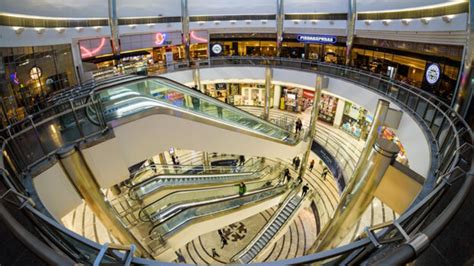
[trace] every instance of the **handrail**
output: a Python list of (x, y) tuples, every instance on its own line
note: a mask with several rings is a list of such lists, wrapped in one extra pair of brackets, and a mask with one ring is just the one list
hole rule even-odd
[[(226, 57), (210, 59), (208, 67), (232, 65), (257, 65), (269, 63), (273, 66), (320, 73), (337, 78), (341, 78), (371, 89), (399, 103), (408, 113), (416, 118), (433, 140), (438, 149), (438, 159), (441, 163), (441, 167), (437, 168), (431, 178), (434, 189), (427, 189), (427, 193), (412, 205), (410, 209), (393, 222), (401, 225), (419, 221), (417, 215), (426, 215), (423, 210), (432, 206), (437, 203), (439, 193), (455, 188), (449, 186), (449, 180), (459, 178), (453, 172), (458, 166), (462, 154), (473, 151), (472, 147), (461, 148), (461, 143), (466, 140), (470, 144), (474, 143), (474, 137), (473, 133), (465, 121), (445, 103), (432, 95), (407, 84), (391, 80), (385, 77), (352, 68), (304, 60), (273, 58)], [(66, 111), (70, 108), (66, 102), (53, 105), (25, 119), (10, 125), (0, 133), (5, 138), (2, 142), (3, 151), (0, 155), (0, 162), (3, 178), (9, 172), (5, 167), (20, 170), (17, 172), (27, 171), (31, 166), (47, 159), (51, 153), (44, 152), (42, 157), (26, 160), (22, 154), (15, 154), (15, 140), (19, 135), (28, 134), (35, 131), (38, 126), (57, 118), (72, 114), (74, 110)], [(474, 168), (474, 163), (471, 159), (468, 163), (471, 167), (459, 176), (464, 179), (458, 192), (448, 205), (435, 220), (428, 221), (428, 226), (419, 228), (410, 226), (410, 235), (420, 232), (419, 237), (412, 238), (408, 243), (415, 252), (411, 252), (398, 261), (408, 261), (419, 255), (454, 215), (466, 197), (472, 183)], [(366, 238), (335, 249), (305, 256), (280, 262), (285, 264), (308, 263), (334, 257), (370, 245), (371, 241)], [(81, 237), (75, 236), (76, 241), (98, 252), (101, 247)], [(398, 230), (394, 226), (390, 226), (374, 235), (378, 238), (385, 237), (391, 238), (389, 233)], [(37, 222), (50, 226), (59, 230), (59, 224), (52, 219), (37, 218)], [(26, 203), (25, 211), (35, 217), (41, 217), (41, 213), (34, 209), (30, 203)], [(60, 232), (69, 237), (75, 234), (64, 228)], [(4, 165), (4, 151), (12, 160)], [(425, 117), (429, 108), (434, 111), (432, 117)], [(420, 102), (427, 105), (418, 112), (417, 107)], [(412, 96), (415, 101), (415, 105), (411, 107), (409, 101)], [(82, 136), (77, 142), (90, 138), (93, 134), (89, 136)], [(143, 259), (133, 258), (133, 261), (145, 263)], [(433, 123), (440, 128), (436, 132), (432, 128)], [(183, 68), (174, 71), (190, 69), (189, 63)], [(80, 104), (81, 108), (88, 106), (97, 107), (93, 105)], [(435, 184), (436, 178), (442, 178), (441, 182)], [(84, 96), (76, 96), (80, 103)], [(10, 184), (10, 189), (17, 191), (16, 187)], [(37, 138), (37, 143), (42, 146), (41, 139)], [(440, 117), (439, 126), (434, 120)], [(37, 123), (34, 118), (44, 118)], [(50, 243), (61, 245), (53, 239)], [(103, 132), (106, 128), (100, 128), (98, 132)], [(367, 79), (365, 83), (361, 78)], [(80, 126), (76, 120), (76, 126)]]

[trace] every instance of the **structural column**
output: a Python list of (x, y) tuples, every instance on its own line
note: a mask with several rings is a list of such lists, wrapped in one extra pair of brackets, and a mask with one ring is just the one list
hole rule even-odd
[(206, 166), (210, 166), (209, 156), (208, 152), (203, 152), (203, 165)]
[(299, 172), (299, 177), (303, 178), (307, 167), (313, 141), (316, 135), (316, 126), (317, 118), (319, 114), (319, 104), (321, 96), (322, 86), (323, 80), (323, 76), (317, 74), (316, 80), (315, 91), (312, 108), (309, 129), (308, 127), (309, 133), (307, 148), (304, 154)]
[(277, 30), (276, 47), (277, 53), (277, 57), (280, 57), (281, 53), (283, 38), (283, 34), (284, 14), (284, 0), (276, 0), (277, 2), (276, 21)]
[(105, 198), (95, 178), (89, 168), (80, 151), (73, 146), (69, 146), (58, 153), (59, 160), (61, 165), (71, 182), (84, 200), (94, 213), (101, 221), (108, 230), (124, 245), (136, 244), (140, 255), (147, 256), (148, 252), (143, 247), (139, 241), (135, 238), (119, 219), (112, 207)]
[(351, 231), (369, 205), (373, 198), (376, 189), (387, 168), (398, 151), (398, 146), (391, 142), (381, 139), (378, 140), (378, 128), (383, 125), (389, 108), (389, 102), (383, 100), (379, 100), (375, 114), (373, 125), (371, 129), (365, 146), (362, 152), (353, 174), (344, 192), (332, 218), (326, 225), (309, 251), (310, 252), (317, 252), (337, 247)]
[(356, 0), (348, 0), (348, 10), (347, 25), (347, 29), (346, 50), (346, 55), (345, 64), (350, 66), (351, 62), (351, 55), (354, 37), (355, 32), (356, 12)]
[(469, 1), (469, 16), (467, 20), (467, 27), (466, 42), (464, 46), (462, 67), (459, 78), (458, 86), (453, 99), (453, 109), (457, 112), (464, 116), (466, 115), (469, 108), (469, 104), (473, 94), (472, 89), (474, 84), (473, 80), (474, 48), (474, 1)]
[(112, 49), (115, 61), (120, 59), (120, 50), (119, 33), (118, 18), (117, 11), (117, 7), (116, 0), (108, 0), (108, 6), (109, 16), (108, 18), (111, 35), (111, 39)]
[(182, 41), (185, 48), (185, 59), (189, 61), (190, 59), (190, 42), (189, 23), (188, 4), (188, 0), (181, 0), (181, 14), (182, 34)]
[(272, 76), (273, 72), (271, 67), (269, 66), (268, 65), (265, 69), (265, 92), (264, 107), (264, 111), (263, 115), (265, 120), (269, 120), (270, 104), (270, 92), (272, 84)]

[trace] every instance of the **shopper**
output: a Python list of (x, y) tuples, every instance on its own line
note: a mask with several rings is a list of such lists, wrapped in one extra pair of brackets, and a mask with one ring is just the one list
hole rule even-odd
[(218, 106), (217, 105), (217, 109), (218, 117), (221, 118), (223, 117), (223, 112), (222, 107)]
[(177, 262), (180, 263), (185, 263), (185, 259), (183, 255), (178, 251), (175, 251), (175, 253), (177, 257)]
[(221, 256), (217, 253), (215, 248), (213, 248), (211, 249), (212, 255), (213, 258), (218, 257), (219, 257)]
[(300, 174), (297, 179), (297, 184), (299, 184), (303, 182), (302, 176)]
[(296, 134), (299, 134), (301, 132), (302, 126), (302, 122), (300, 118), (298, 118), (295, 123), (295, 126)]
[(246, 186), (244, 182), (241, 182), (239, 185), (239, 196), (243, 196), (246, 192), (247, 190)]
[(176, 156), (175, 159), (175, 165), (180, 165), (180, 162), (178, 156)]
[(295, 156), (292, 161), (292, 166), (294, 166), (295, 168), (296, 162), (296, 158), (298, 157)]
[(323, 172), (322, 170), (321, 178), (325, 180), (323, 181), (326, 181), (326, 177), (329, 171), (327, 167), (324, 167)]
[(315, 164), (315, 160), (313, 159), (310, 163), (309, 168), (309, 169), (311, 173), (313, 169)]
[(193, 105), (193, 109), (196, 111), (199, 111), (200, 109), (200, 99), (196, 97), (191, 96), (191, 100)]
[(301, 197), (303, 198), (307, 193), (309, 189), (308, 183), (307, 185), (306, 183), (302, 188), (302, 193)]
[(288, 175), (286, 177), (287, 183), (290, 183), (292, 178), (292, 177), (289, 172)]
[(299, 166), (300, 166), (300, 162), (301, 162), (299, 157), (296, 157), (295, 164), (295, 171), (298, 170)]
[(244, 155), (240, 155), (239, 158), (239, 166), (243, 166), (245, 164), (245, 160), (246, 160)]
[(221, 229), (219, 229), (218, 231), (218, 235), (219, 234), (222, 245), (221, 248), (222, 250), (227, 244), (228, 246), (228, 242), (223, 233)]
[(171, 157), (173, 165), (176, 165), (176, 158), (174, 154), (172, 154)]

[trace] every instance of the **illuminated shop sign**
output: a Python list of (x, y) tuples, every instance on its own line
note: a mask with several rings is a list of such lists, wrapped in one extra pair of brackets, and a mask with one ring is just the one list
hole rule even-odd
[(166, 37), (167, 36), (166, 33), (163, 33), (159, 32), (155, 34), (155, 45), (163, 45), (165, 43)]
[(337, 42), (337, 38), (336, 36), (320, 35), (308, 35), (304, 34), (306, 35), (297, 35), (297, 41), (307, 43), (316, 43), (329, 44), (333, 44)]
[(190, 37), (191, 44), (200, 43), (207, 43), (208, 41), (208, 37), (209, 35), (207, 31), (191, 31), (190, 34), (191, 39)]
[(112, 53), (112, 51), (110, 43), (109, 38), (104, 37), (102, 38), (91, 39), (85, 40), (81, 40), (79, 41), (79, 45), (81, 56), (81, 58), (88, 58), (100, 55)]

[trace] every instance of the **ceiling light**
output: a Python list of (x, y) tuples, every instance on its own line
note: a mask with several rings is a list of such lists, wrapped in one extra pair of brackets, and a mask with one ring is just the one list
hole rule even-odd
[(265, 24), (269, 21), (265, 20), (261, 20), (262, 25), (263, 24)]
[(99, 26), (94, 26), (93, 29), (97, 31), (97, 32), (101, 30), (101, 27)]
[(366, 25), (370, 25), (372, 22), (372, 20), (365, 20), (365, 23)]
[(11, 28), (15, 31), (16, 34), (20, 34), (24, 31), (24, 27), (19, 27), (15, 26)]
[(204, 25), (206, 23), (203, 21), (198, 21), (199, 26), (200, 25)]
[(230, 23), (233, 25), (237, 23), (237, 21), (235, 20), (230, 20)]
[(251, 20), (245, 20), (246, 25), (247, 24), (249, 24), (253, 21)]
[(383, 20), (382, 23), (386, 26), (388, 26), (390, 24), (391, 20)]
[(154, 27), (155, 24), (154, 23), (150, 23), (146, 25), (149, 25), (147, 26), (151, 28)]
[(54, 29), (59, 33), (61, 33), (65, 32), (65, 28), (62, 27), (58, 27)]
[(442, 17), (442, 20), (446, 23), (450, 23), (455, 16), (456, 15), (446, 15)]
[(402, 24), (407, 25), (409, 25), (411, 21), (411, 19), (403, 19), (401, 20)]
[(318, 22), (318, 20), (312, 20), (311, 23), (313, 24), (317, 24)]
[(218, 25), (222, 22), (217, 20), (215, 21), (214, 22), (215, 25)]
[(45, 28), (39, 27), (35, 27), (37, 28), (34, 28), (37, 33), (39, 34), (43, 34), (45, 32)]
[(76, 31), (81, 32), (82, 32), (83, 28), (84, 27), (75, 27)]
[(135, 29), (137, 25), (135, 24), (130, 24), (128, 25), (131, 29)]
[(329, 21), (330, 26), (331, 25), (334, 25), (335, 22), (331, 20), (332, 21)]
[(300, 20), (294, 20), (293, 23), (295, 24), (299, 24), (300, 22)]
[(426, 25), (430, 23), (428, 22), (432, 19), (429, 17), (424, 17), (426, 18), (421, 18), (420, 21), (424, 24)]

